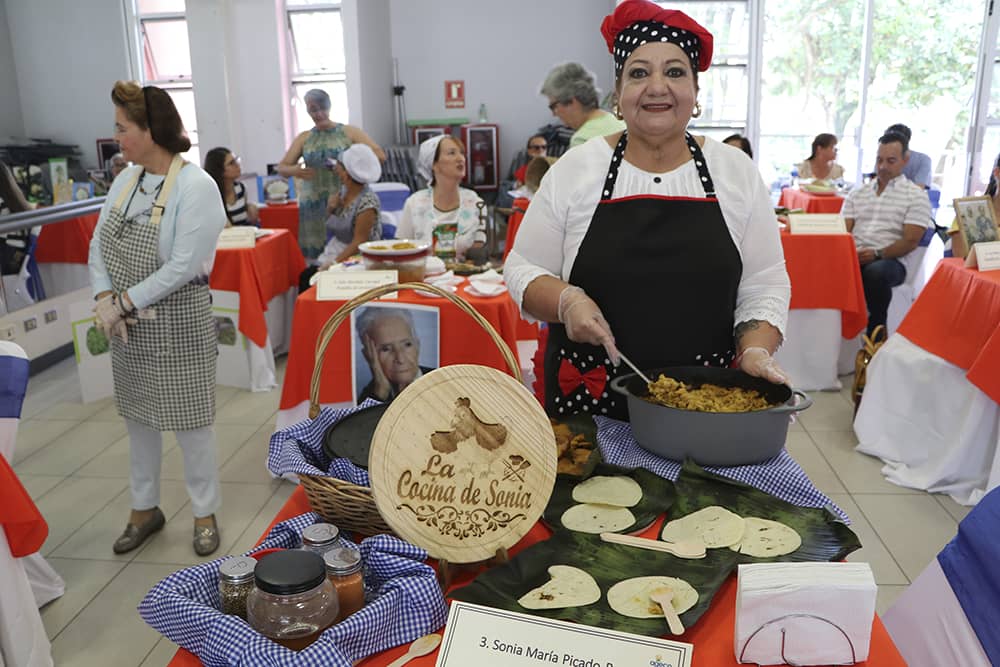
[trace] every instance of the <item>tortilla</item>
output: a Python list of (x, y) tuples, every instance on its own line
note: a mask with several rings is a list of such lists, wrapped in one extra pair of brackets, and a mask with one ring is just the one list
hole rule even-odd
[(666, 587), (674, 593), (671, 603), (678, 614), (683, 613), (691, 608), (697, 603), (699, 595), (689, 583), (681, 579), (663, 576), (647, 576), (623, 580), (611, 587), (607, 593), (607, 601), (614, 611), (622, 615), (635, 618), (647, 618), (662, 617), (662, 607), (648, 596), (657, 588)]
[(693, 541), (703, 543), (706, 548), (718, 548), (731, 546), (739, 543), (744, 533), (744, 518), (720, 506), (709, 506), (681, 518), (668, 522), (662, 531), (661, 539), (670, 542)]
[(565, 565), (555, 565), (548, 568), (550, 579), (545, 584), (530, 591), (517, 600), (522, 607), (529, 609), (554, 609), (585, 606), (597, 602), (601, 596), (601, 590), (593, 577), (582, 569)]
[(563, 513), (560, 520), (565, 528), (580, 532), (597, 534), (603, 532), (614, 532), (627, 528), (635, 523), (635, 517), (628, 508), (599, 504), (584, 503), (572, 506)]
[(624, 507), (634, 507), (642, 499), (643, 493), (641, 486), (632, 478), (625, 476), (594, 476), (584, 481), (573, 488), (572, 495), (573, 500), (580, 503), (591, 503)]
[(800, 535), (792, 528), (780, 522), (754, 517), (746, 517), (744, 534), (740, 543), (729, 547), (734, 551), (754, 557), (763, 558), (780, 556), (792, 553), (798, 549), (802, 543)]

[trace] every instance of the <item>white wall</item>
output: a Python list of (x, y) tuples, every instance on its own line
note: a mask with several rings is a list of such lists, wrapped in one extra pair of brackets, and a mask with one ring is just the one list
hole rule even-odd
[(83, 165), (92, 167), (97, 165), (96, 139), (113, 137), (114, 114), (109, 94), (116, 80), (129, 78), (129, 71), (121, 0), (88, 0), (84, 2), (66, 1), (62, 2), (15, 0), (6, 2), (7, 21), (15, 64), (24, 135), (75, 144), (81, 148)]
[[(486, 103), (490, 122), (499, 123), (501, 140), (500, 167), (504, 174), (512, 158), (536, 129), (555, 120), (547, 108), (547, 99), (537, 93), (551, 66), (566, 61), (578, 61), (596, 74), (603, 94), (612, 88), (613, 62), (599, 31), (602, 18), (614, 9), (614, 0), (578, 0), (559, 2), (532, 0), (507, 0), (500, 2), (457, 0), (391, 0), (392, 52), (399, 62), (401, 82), (406, 86), (405, 100), (408, 119), (465, 117), (476, 122), (480, 103)], [(465, 80), (466, 109), (444, 108), (444, 80)]]
[(24, 130), (16, 72), (5, 6), (5, 0), (0, 0), (0, 141), (6, 141), (5, 137), (20, 137), (24, 135)]
[(347, 81), (350, 104), (350, 123), (360, 126), (381, 145), (394, 144), (394, 102), (392, 94), (393, 73), (391, 43), (390, 0), (347, 0), (342, 4), (345, 26), (345, 48), (348, 64)]

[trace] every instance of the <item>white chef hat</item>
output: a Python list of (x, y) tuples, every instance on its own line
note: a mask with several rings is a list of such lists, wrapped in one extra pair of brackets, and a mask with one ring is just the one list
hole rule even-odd
[(432, 169), (436, 152), (439, 144), (444, 138), (448, 138), (449, 135), (438, 135), (426, 140), (420, 144), (417, 169), (419, 174), (429, 183), (432, 181)]
[(359, 183), (368, 184), (377, 182), (381, 176), (382, 171), (380, 163), (372, 148), (365, 144), (354, 143), (340, 155), (340, 161), (352, 179)]

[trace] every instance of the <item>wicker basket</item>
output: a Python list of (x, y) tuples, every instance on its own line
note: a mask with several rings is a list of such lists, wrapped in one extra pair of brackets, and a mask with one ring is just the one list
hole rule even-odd
[[(298, 474), (299, 479), (313, 510), (325, 519), (343, 529), (367, 535), (392, 532), (378, 511), (370, 488), (356, 485), (333, 477)], [(417, 282), (386, 285), (374, 288), (344, 303), (323, 326), (316, 344), (315, 363), (310, 386), (310, 419), (315, 419), (320, 412), (319, 391), (323, 363), (327, 347), (336, 330), (353, 310), (383, 295), (403, 289), (410, 289), (433, 293), (450, 301), (471, 317), (488, 333), (503, 356), (513, 376), (520, 382), (522, 378), (517, 360), (505, 342), (487, 320), (462, 298), (433, 285)]]

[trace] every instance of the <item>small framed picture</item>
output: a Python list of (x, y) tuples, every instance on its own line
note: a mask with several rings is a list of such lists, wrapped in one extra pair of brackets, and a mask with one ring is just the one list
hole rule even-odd
[(94, 197), (94, 184), (91, 182), (74, 182), (72, 184), (72, 194), (73, 200), (78, 201), (85, 200)]
[(998, 227), (996, 213), (993, 206), (992, 198), (988, 196), (957, 198), (953, 201), (959, 230), (966, 242), (966, 247), (971, 249), (975, 243), (1000, 241), (1000, 231)]
[(120, 148), (117, 142), (112, 139), (97, 139), (96, 143), (97, 147), (98, 166), (107, 173), (110, 171), (110, 160), (116, 153), (120, 152)]

